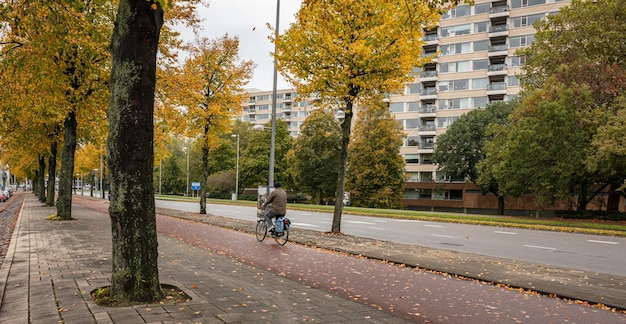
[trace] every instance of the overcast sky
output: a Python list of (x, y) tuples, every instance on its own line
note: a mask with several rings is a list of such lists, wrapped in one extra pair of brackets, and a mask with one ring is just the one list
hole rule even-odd
[[(210, 0), (209, 8), (199, 6), (199, 15), (203, 20), (203, 35), (211, 39), (219, 38), (228, 33), (230, 37), (237, 36), (240, 42), (239, 54), (241, 59), (254, 61), (257, 65), (252, 78), (245, 88), (255, 88), (261, 90), (272, 90), (273, 74), (273, 61), (269, 53), (274, 51), (273, 45), (268, 38), (271, 33), (266, 24), (275, 25), (277, 0)], [(280, 18), (279, 25), (281, 32), (288, 28), (291, 23), (295, 20), (294, 16), (300, 7), (301, 0), (282, 0), (280, 4)], [(278, 75), (278, 89), (290, 88), (289, 84)]]

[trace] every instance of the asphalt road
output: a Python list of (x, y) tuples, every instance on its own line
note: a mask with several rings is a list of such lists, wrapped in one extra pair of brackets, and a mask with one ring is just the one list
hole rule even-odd
[[(622, 276), (626, 275), (626, 238), (535, 230), (529, 230), (488, 226), (445, 223), (358, 216), (343, 214), (341, 231), (345, 234), (395, 242), (503, 258), (568, 268)], [(330, 231), (333, 214), (290, 210), (287, 215), (292, 221), (292, 227), (321, 231)], [(248, 220), (256, 220), (256, 211), (255, 207), (210, 204), (207, 208), (207, 212), (216, 215)], [(199, 203), (156, 200), (156, 207), (193, 212), (199, 212)]]

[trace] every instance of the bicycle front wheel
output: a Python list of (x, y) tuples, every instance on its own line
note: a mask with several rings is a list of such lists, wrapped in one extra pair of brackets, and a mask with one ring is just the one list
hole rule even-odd
[(276, 243), (282, 246), (283, 246), (287, 243), (289, 235), (289, 230), (285, 228), (280, 236), (275, 235), (274, 237), (276, 241)]
[(261, 242), (266, 238), (267, 234), (267, 225), (265, 221), (263, 220), (259, 220), (258, 222), (257, 220), (256, 231), (256, 239), (260, 242)]

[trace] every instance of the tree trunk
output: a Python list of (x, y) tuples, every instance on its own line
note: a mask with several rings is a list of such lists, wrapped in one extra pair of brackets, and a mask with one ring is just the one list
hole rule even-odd
[(35, 192), (38, 197), (40, 202), (45, 203), (45, 177), (44, 177), (46, 165), (45, 160), (45, 156), (40, 154), (39, 159), (39, 166), (38, 175), (36, 183), (36, 190)]
[(577, 207), (577, 213), (582, 213), (585, 211), (588, 204), (589, 202), (587, 185), (583, 184), (579, 192)]
[(619, 211), (620, 192), (618, 190), (619, 186), (620, 188), (620, 183), (616, 183), (612, 182), (614, 183), (610, 183), (608, 191), (607, 204), (607, 211), (615, 211), (615, 212)]
[(206, 205), (206, 186), (208, 177), (209, 169), (208, 163), (209, 157), (209, 149), (207, 141), (208, 132), (209, 130), (209, 126), (205, 124), (204, 129), (204, 133), (202, 149), (202, 177), (200, 181), (201, 182), (200, 199), (200, 214), (207, 214)]
[(351, 130), (351, 120), (353, 116), (353, 103), (349, 100), (346, 104), (345, 117), (344, 122), (341, 124), (342, 140), (340, 158), (340, 163), (336, 190), (335, 195), (335, 204), (331, 232), (336, 233), (341, 232), (341, 220), (343, 205), (345, 178), (347, 166), (348, 148)]
[(61, 162), (59, 188), (59, 192), (56, 204), (57, 208), (57, 217), (67, 220), (72, 219), (71, 211), (72, 195), (72, 187), (74, 167), (74, 157), (76, 146), (76, 127), (77, 129), (76, 113), (72, 110), (68, 115), (64, 122), (64, 143), (61, 154)]
[(154, 153), (153, 148), (153, 124), (154, 94), (156, 78), (156, 59), (159, 36), (163, 21), (163, 11), (158, 2), (142, 0), (121, 0), (119, 6), (111, 43), (112, 67), (110, 86), (111, 94), (108, 118), (110, 125), (107, 146), (111, 201), (109, 209), (112, 229), (112, 264), (111, 297), (120, 300), (147, 302), (155, 302), (163, 296), (158, 277), (158, 264), (157, 238), (153, 178)]
[(46, 197), (46, 205), (50, 206), (54, 206), (55, 191), (56, 179), (56, 168), (57, 146), (58, 144), (55, 140), (51, 145), (50, 150), (50, 154), (48, 160), (48, 179)]
[(500, 195), (496, 195), (498, 202), (498, 215), (504, 215), (505, 205), (505, 197)]

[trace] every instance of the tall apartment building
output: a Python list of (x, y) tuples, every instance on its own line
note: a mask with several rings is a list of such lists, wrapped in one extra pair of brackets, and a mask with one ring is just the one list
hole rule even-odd
[[(443, 133), (460, 116), (473, 109), (484, 107), (493, 101), (508, 101), (517, 96), (521, 88), (517, 76), (524, 62), (523, 58), (515, 56), (515, 50), (532, 44), (535, 31), (531, 24), (554, 13), (571, 2), (566, 0), (476, 0), (474, 6), (462, 5), (452, 9), (442, 17), (436, 28), (426, 32), (424, 36), (423, 55), (430, 56), (439, 53), (432, 62), (415, 71), (416, 77), (413, 83), (405, 85), (403, 93), (391, 96), (389, 109), (404, 127), (407, 137), (400, 151), (406, 162), (405, 206), (413, 209), (481, 211), (498, 208), (494, 197), (482, 195), (474, 185), (452, 179), (444, 179), (436, 171), (437, 167), (432, 162), (432, 155), (437, 136)], [(297, 103), (293, 100), (297, 94), (291, 89), (277, 91), (277, 118), (289, 121), (291, 135), (297, 136), (300, 126), (313, 107), (306, 101)], [(251, 91), (242, 119), (258, 124), (266, 123), (271, 117), (271, 91)], [(533, 209), (533, 203), (522, 198), (507, 204), (511, 208), (521, 210)]]

